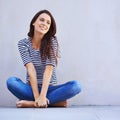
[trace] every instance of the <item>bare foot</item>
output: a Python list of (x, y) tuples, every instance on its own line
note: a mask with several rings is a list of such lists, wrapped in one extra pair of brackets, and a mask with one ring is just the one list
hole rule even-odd
[(67, 100), (63, 101), (49, 105), (49, 107), (67, 107)]
[(33, 101), (21, 100), (17, 102), (16, 101), (16, 106), (19, 108), (35, 108), (35, 102)]

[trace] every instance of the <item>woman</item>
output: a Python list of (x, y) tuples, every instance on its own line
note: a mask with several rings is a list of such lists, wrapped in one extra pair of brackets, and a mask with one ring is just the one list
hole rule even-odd
[(23, 81), (16, 77), (10, 77), (7, 81), (7, 86), (8, 88), (19, 100), (16, 104), (17, 107), (38, 107), (45, 108), (49, 106), (67, 107), (67, 99), (71, 98), (77, 94), (81, 91), (81, 87), (77, 80), (73, 80), (61, 85), (57, 85), (56, 72), (56, 67), (58, 55), (58, 44), (57, 40), (55, 36), (56, 32), (56, 24), (54, 19), (50, 12), (47, 10), (42, 10), (37, 13), (33, 18), (30, 24), (30, 29), (28, 33), (28, 38), (23, 39), (18, 42), (18, 46), (24, 65), (25, 66), (27, 70), (26, 83), (23, 82)]

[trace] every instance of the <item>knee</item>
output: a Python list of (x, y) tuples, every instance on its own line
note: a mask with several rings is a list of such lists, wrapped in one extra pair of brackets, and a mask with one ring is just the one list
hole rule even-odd
[(9, 77), (6, 82), (8, 88), (9, 88), (13, 86), (17, 80), (17, 78), (15, 77)]
[(71, 80), (73, 81), (70, 81), (71, 86), (71, 90), (70, 90), (72, 94), (76, 95), (77, 94), (81, 92), (82, 88), (80, 83), (78, 82), (80, 81), (75, 80)]

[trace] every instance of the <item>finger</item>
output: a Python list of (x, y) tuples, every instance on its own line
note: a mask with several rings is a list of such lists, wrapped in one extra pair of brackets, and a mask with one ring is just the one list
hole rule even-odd
[(45, 106), (44, 104), (44, 108), (47, 108), (47, 103)]
[(37, 107), (38, 109), (39, 106), (37, 102), (35, 102), (35, 107)]
[(44, 105), (40, 105), (40, 108), (47, 108), (47, 104), (42, 104)]
[(47, 98), (47, 104), (49, 104), (49, 100)]

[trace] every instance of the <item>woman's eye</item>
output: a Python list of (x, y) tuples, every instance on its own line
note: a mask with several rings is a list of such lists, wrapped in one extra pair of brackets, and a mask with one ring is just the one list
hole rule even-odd
[[(45, 22), (45, 19), (43, 18), (38, 19), (42, 22)], [(46, 22), (49, 26), (51, 23), (50, 21), (46, 21)]]
[(40, 19), (40, 21), (44, 21), (44, 19)]
[(47, 23), (48, 24), (50, 24), (49, 20)]

